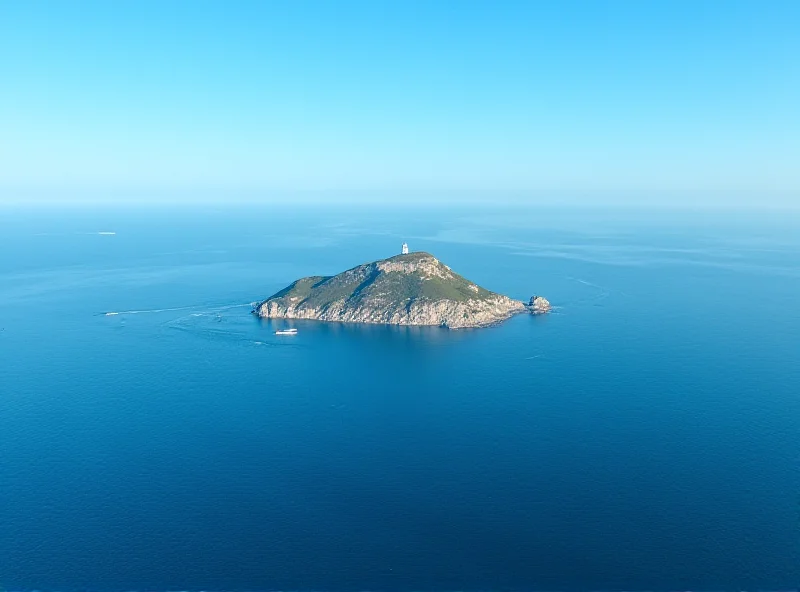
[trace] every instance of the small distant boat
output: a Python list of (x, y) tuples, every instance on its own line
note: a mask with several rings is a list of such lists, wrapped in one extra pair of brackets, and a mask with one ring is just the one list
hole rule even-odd
[(287, 329), (283, 329), (275, 331), (276, 336), (277, 335), (296, 335), (298, 331), (298, 330), (294, 328), (291, 328)]

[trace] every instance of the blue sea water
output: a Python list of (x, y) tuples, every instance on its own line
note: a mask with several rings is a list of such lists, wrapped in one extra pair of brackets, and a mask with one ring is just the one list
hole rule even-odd
[[(796, 214), (694, 211), (463, 210), (374, 211), (266, 208), (211, 210), (0, 211), (0, 585), (9, 590), (403, 590), (762, 589), (793, 588), (800, 580), (800, 222)], [(300, 276), (331, 273), (396, 253), (405, 239), (413, 250), (426, 250), (482, 286), (520, 298), (542, 293), (557, 307), (549, 316), (520, 315), (495, 328), (461, 331), (257, 320), (250, 306)], [(276, 327), (297, 326), (296, 337), (275, 336)]]

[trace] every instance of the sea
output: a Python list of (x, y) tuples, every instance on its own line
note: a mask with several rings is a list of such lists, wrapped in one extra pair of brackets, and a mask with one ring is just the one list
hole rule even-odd
[[(797, 211), (545, 208), (165, 207), (155, 208), (0, 209), (0, 587), (10, 592), (236, 591), (794, 590), (800, 581), (800, 215)], [(488, 289), (523, 299), (542, 294), (555, 306), (547, 316), (518, 315), (495, 327), (469, 330), (261, 320), (251, 314), (253, 305), (301, 276), (330, 274), (399, 253), (402, 243), (433, 254), (457, 272)], [(296, 336), (274, 335), (286, 326), (299, 329)]]

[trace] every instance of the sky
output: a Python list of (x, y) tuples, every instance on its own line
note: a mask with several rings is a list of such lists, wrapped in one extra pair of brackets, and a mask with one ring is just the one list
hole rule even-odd
[(800, 1), (679, 1), (396, 1), (338, 2), (154, 1), (50, 2), (5, 0), (0, 5), (0, 204), (265, 202), (304, 201), (391, 203), (403, 201), (610, 204), (700, 203), (800, 206)]

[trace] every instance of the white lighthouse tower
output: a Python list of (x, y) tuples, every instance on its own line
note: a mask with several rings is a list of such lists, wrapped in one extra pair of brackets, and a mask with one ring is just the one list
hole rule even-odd
[(401, 254), (405, 255), (409, 253), (409, 249), (407, 243), (403, 242), (402, 247)]

